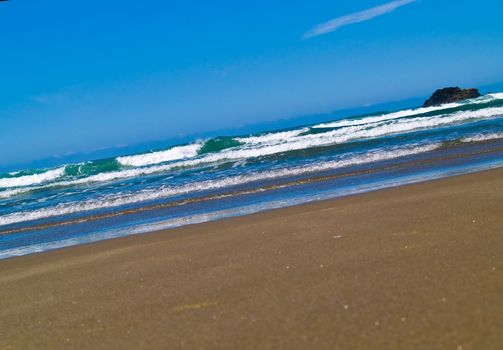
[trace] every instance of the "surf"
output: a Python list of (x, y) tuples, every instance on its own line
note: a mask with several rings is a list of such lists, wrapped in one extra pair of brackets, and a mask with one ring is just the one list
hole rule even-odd
[(191, 183), (177, 187), (167, 186), (141, 192), (109, 196), (83, 202), (61, 204), (57, 206), (31, 211), (26, 211), (0, 216), (0, 226), (70, 214), (100, 209), (111, 208), (129, 204), (137, 203), (175, 196), (182, 194), (227, 188), (253, 182), (308, 174), (322, 171), (333, 170), (355, 165), (368, 164), (380, 161), (400, 158), (406, 156), (428, 152), (439, 148), (442, 144), (436, 143), (428, 145), (411, 145), (407, 147), (390, 149), (386, 151), (376, 150), (366, 153), (328, 162), (306, 166), (285, 168), (213, 180)]

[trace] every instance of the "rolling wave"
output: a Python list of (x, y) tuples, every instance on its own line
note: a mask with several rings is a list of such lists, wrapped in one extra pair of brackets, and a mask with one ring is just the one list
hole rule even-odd
[(66, 203), (31, 211), (24, 211), (0, 216), (0, 226), (70, 214), (125, 205), (170, 197), (181, 194), (226, 188), (262, 180), (274, 179), (284, 177), (301, 175), (359, 165), (394, 159), (402, 157), (431, 151), (441, 147), (439, 143), (424, 145), (410, 145), (406, 147), (394, 148), (385, 151), (381, 150), (370, 152), (337, 160), (315, 164), (308, 166), (285, 168), (218, 179), (187, 184), (177, 187), (168, 186), (146, 191), (117, 195), (94, 199), (82, 202)]
[(237, 147), (241, 146), (243, 144), (240, 141), (230, 137), (216, 137), (205, 142), (198, 152), (199, 155), (203, 155), (209, 153), (213, 153), (222, 151), (226, 149)]
[(442, 111), (470, 105), (484, 104), (496, 100), (503, 99), (503, 93), (493, 93), (474, 99), (469, 100), (462, 102), (445, 104), (440, 106), (424, 107), (413, 109), (408, 109), (390, 113), (386, 113), (381, 115), (358, 118), (353, 118), (345, 119), (333, 122), (319, 124), (313, 126), (314, 129), (321, 128), (335, 128), (368, 124), (378, 122), (425, 114), (438, 111)]
[(4, 178), (0, 178), (0, 188), (4, 188), (23, 187), (28, 186), (35, 185), (55, 180), (65, 175), (65, 167), (60, 167), (60, 168), (49, 170), (45, 172), (37, 174), (26, 175), (17, 177)]
[(119, 172), (105, 175), (102, 179), (113, 179), (147, 174), (179, 168), (192, 167), (226, 161), (235, 161), (243, 159), (255, 158), (316, 147), (328, 146), (347, 142), (374, 138), (401, 133), (410, 132), (436, 127), (450, 125), (463, 122), (490, 118), (503, 115), (503, 107), (489, 108), (474, 111), (459, 112), (451, 115), (442, 115), (431, 117), (421, 117), (375, 122), (373, 118), (367, 123), (345, 127), (316, 134), (304, 134), (309, 128), (303, 128), (286, 132), (272, 133), (259, 136), (255, 136), (235, 139), (246, 145), (226, 148), (219, 152), (205, 154), (201, 156), (170, 163), (164, 166), (158, 166), (142, 169), (123, 170), (123, 175)]
[(290, 139), (294, 138), (310, 130), (308, 128), (303, 128), (290, 131), (276, 132), (268, 133), (261, 135), (244, 137), (240, 138), (236, 138), (236, 140), (242, 143), (247, 144), (269, 144), (272, 142), (279, 142)]
[(201, 149), (202, 145), (200, 142), (195, 144), (191, 144), (184, 146), (177, 146), (164, 151), (155, 152), (129, 156), (119, 157), (118, 156), (117, 160), (121, 165), (128, 166), (133, 166), (137, 167), (144, 166), (182, 159), (189, 158), (197, 156), (199, 150)]
[[(122, 165), (137, 166), (143, 166), (163, 163), (169, 161), (184, 160), (180, 162), (174, 162), (169, 166), (144, 172), (149, 173), (180, 167), (194, 166), (207, 163), (213, 163), (225, 160), (231, 161), (241, 159), (254, 158), (314, 147), (325, 146), (363, 139), (374, 138), (394, 134), (442, 126), (473, 120), (495, 117), (503, 114), (503, 107), (488, 108), (472, 111), (465, 111), (449, 114), (442, 114), (429, 117), (403, 118), (416, 114), (421, 114), (427, 111), (441, 110), (461, 104), (450, 104), (440, 107), (421, 108), (416, 110), (407, 110), (376, 117), (368, 117), (357, 120), (343, 120), (332, 123), (315, 125), (311, 128), (305, 127), (289, 131), (273, 132), (260, 135), (253, 135), (245, 137), (212, 139), (206, 142), (177, 147), (164, 151), (133, 156), (117, 158)], [(324, 128), (324, 132), (309, 133), (310, 130), (314, 130)]]
[(88, 176), (100, 173), (118, 170), (122, 167), (116, 159), (104, 159), (102, 160), (89, 161), (77, 164), (72, 164), (66, 165), (65, 170), (65, 175), (69, 177), (75, 177)]

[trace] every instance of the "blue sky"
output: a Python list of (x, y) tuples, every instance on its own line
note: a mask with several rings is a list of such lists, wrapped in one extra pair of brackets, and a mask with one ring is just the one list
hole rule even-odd
[(0, 151), (0, 166), (75, 152), (84, 152), (205, 131), (210, 131), (277, 119), (427, 95), (437, 88), (450, 85), (481, 86), (503, 81), (503, 25), (500, 18), (503, 6), (499, 0), (474, 1), (409, 0), (255, 1), (216, 0), (212, 1), (123, 1), (12, 0), (0, 3)]

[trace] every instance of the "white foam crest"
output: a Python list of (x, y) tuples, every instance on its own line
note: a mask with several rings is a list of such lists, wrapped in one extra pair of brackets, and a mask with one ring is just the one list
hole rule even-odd
[(478, 142), (492, 140), (499, 139), (503, 138), (503, 133), (489, 133), (487, 134), (480, 134), (463, 138), (461, 141), (466, 143), (473, 142)]
[(503, 93), (493, 93), (491, 94), (485, 95), (478, 98), (463, 101), (456, 103), (452, 103), (444, 104), (439, 106), (425, 107), (414, 109), (408, 109), (376, 116), (365, 117), (360, 119), (345, 119), (333, 122), (324, 123), (313, 126), (313, 128), (334, 128), (359, 125), (370, 124), (377, 122), (391, 120), (411, 116), (458, 107), (469, 104), (482, 104), (495, 99), (503, 99)]
[(134, 167), (144, 166), (182, 159), (189, 158), (197, 156), (198, 152), (201, 148), (203, 144), (198, 143), (182, 146), (177, 146), (164, 151), (155, 152), (129, 156), (120, 157), (116, 158), (119, 163), (125, 166), (136, 166)]
[(240, 138), (235, 138), (236, 141), (246, 144), (255, 144), (268, 143), (282, 141), (286, 141), (299, 135), (305, 132), (309, 131), (309, 128), (304, 128), (288, 131), (278, 132), (274, 133), (270, 133), (258, 136), (252, 136)]
[(16, 195), (28, 192), (32, 190), (32, 188), (19, 188), (15, 189), (0, 191), (0, 199), (4, 199), (12, 197)]
[(334, 128), (350, 126), (370, 124), (377, 122), (386, 121), (411, 116), (437, 111), (445, 109), (454, 108), (462, 105), (458, 103), (453, 103), (435, 107), (429, 107), (414, 109), (408, 109), (399, 111), (376, 116), (365, 117), (360, 119), (345, 119), (333, 122), (319, 124), (312, 127), (314, 128)]
[(450, 125), (467, 121), (485, 119), (503, 115), (503, 106), (496, 108), (489, 108), (481, 110), (460, 112), (448, 115), (443, 115), (431, 117), (419, 117), (399, 120), (389, 123), (376, 123), (376, 126), (372, 128), (364, 127), (366, 128), (351, 127), (339, 129), (334, 131), (334, 135), (340, 130), (341, 134), (337, 141), (339, 143), (357, 139), (372, 138), (424, 129), (429, 129), (437, 127)]
[(177, 187), (166, 187), (124, 195), (117, 195), (81, 202), (60, 204), (56, 206), (32, 211), (19, 212), (0, 216), (0, 226), (79, 212), (109, 208), (129, 204), (170, 197), (177, 195), (225, 188), (257, 181), (324, 171), (387, 160), (431, 151), (441, 147), (440, 143), (425, 145), (414, 145), (404, 148), (394, 148), (387, 151), (372, 151), (367, 153), (319, 164), (271, 170), (258, 173), (237, 176), (188, 184)]
[(372, 125), (357, 125), (341, 128), (323, 133), (319, 134), (314, 134), (292, 137), (284, 141), (280, 139), (256, 147), (244, 148), (236, 150), (230, 150), (208, 156), (204, 158), (191, 160), (184, 163), (185, 166), (192, 166), (202, 162), (216, 162), (225, 159), (231, 160), (264, 156), (296, 150), (344, 143), (350, 141), (373, 138), (394, 134), (415, 131), (415, 130), (432, 128), (472, 120), (488, 118), (503, 114), (503, 107), (499, 108), (491, 108), (475, 111), (457, 112), (459, 113), (429, 117), (420, 117), (409, 119), (404, 119), (388, 122), (381, 121)]
[(269, 144), (264, 144), (260, 146), (250, 147), (244, 147), (236, 149), (230, 149), (224, 150), (218, 153), (211, 153), (199, 158), (180, 161), (162, 165), (156, 165), (148, 167), (129, 169), (97, 174), (84, 178), (59, 182), (51, 185), (64, 186), (69, 186), (118, 180), (153, 174), (172, 170), (176, 168), (191, 167), (228, 161), (244, 160), (250, 158), (254, 158), (313, 147), (328, 145), (333, 143), (337, 140), (331, 135), (323, 137), (316, 137), (317, 135), (305, 135), (289, 142), (277, 143), (280, 140), (275, 140)]
[[(92, 184), (95, 183), (107, 182), (132, 178), (144, 175), (148, 175), (170, 170), (177, 167), (183, 166), (183, 163), (178, 162), (173, 164), (152, 166), (150, 167), (138, 168), (102, 173), (82, 178), (71, 180), (55, 182), (47, 184), (43, 186), (25, 188), (24, 192), (41, 189), (45, 189), (53, 187), (61, 187)], [(6, 193), (5, 198), (22, 192), (9, 192), (11, 193)], [(0, 198), (2, 198), (1, 196), (3, 192), (0, 192)]]
[(57, 179), (65, 174), (65, 167), (61, 167), (56, 169), (50, 170), (43, 173), (23, 176), (10, 178), (0, 178), (0, 188), (5, 188), (22, 187), (39, 184)]
[(494, 99), (503, 99), (503, 93), (491, 93), (485, 96), (489, 96), (492, 97)]

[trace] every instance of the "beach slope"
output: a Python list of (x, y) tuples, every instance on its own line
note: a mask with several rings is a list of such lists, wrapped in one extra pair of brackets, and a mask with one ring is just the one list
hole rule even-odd
[(133, 236), (0, 261), (0, 349), (317, 349), (501, 349), (503, 341), (503, 170), (499, 169), (288, 208), (148, 234)]

